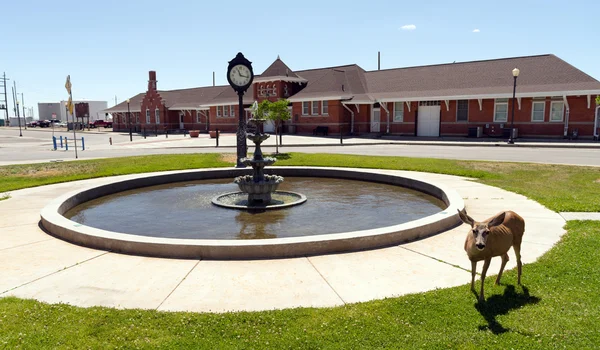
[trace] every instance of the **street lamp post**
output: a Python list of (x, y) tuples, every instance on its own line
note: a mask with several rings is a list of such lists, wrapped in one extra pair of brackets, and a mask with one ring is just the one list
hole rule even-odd
[(514, 119), (515, 103), (516, 89), (517, 79), (520, 72), (521, 71), (517, 68), (513, 68), (512, 72), (514, 79), (513, 92), (512, 105), (511, 120), (511, 124), (510, 133), (508, 141), (509, 144), (514, 144), (513, 133), (514, 135)]
[(129, 129), (130, 142), (132, 142), (132, 131), (131, 127), (130, 112), (130, 99), (127, 99), (127, 109), (128, 107), (127, 117), (128, 121)]
[(16, 111), (18, 122), (20, 134), (19, 136), (22, 137), (21, 123), (20, 121), (19, 102), (17, 98), (16, 103)]

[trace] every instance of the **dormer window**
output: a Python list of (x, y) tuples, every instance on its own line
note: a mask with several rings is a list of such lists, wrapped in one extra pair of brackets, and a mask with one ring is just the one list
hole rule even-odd
[(259, 88), (259, 96), (264, 96), (265, 94), (265, 92), (264, 85), (261, 84)]
[(284, 96), (287, 97), (289, 96), (289, 93), (287, 84), (283, 86)]
[(273, 84), (272, 94), (273, 96), (277, 96), (277, 88), (276, 84)]

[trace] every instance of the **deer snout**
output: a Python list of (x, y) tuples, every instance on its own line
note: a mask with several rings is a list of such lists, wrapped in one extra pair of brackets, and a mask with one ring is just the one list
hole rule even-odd
[(483, 250), (485, 248), (485, 244), (483, 244), (479, 243), (481, 244), (476, 244), (476, 246), (479, 250)]

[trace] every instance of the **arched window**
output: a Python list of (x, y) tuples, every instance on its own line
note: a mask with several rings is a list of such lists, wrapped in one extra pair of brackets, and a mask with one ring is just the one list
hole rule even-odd
[(273, 96), (277, 96), (277, 88), (276, 84), (273, 84), (272, 93)]
[(265, 94), (265, 92), (264, 85), (261, 84), (259, 88), (259, 96), (264, 96)]
[(268, 97), (272, 95), (272, 90), (270, 86), (268, 84), (266, 87), (266, 96)]

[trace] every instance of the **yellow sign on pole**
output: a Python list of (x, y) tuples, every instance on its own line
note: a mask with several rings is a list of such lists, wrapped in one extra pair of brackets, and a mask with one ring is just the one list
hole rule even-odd
[(65, 87), (67, 91), (69, 94), (70, 96), (71, 94), (71, 88), (72, 86), (70, 80), (70, 75), (68, 75), (67, 78), (65, 85)]
[(70, 114), (73, 114), (74, 105), (73, 104), (71, 96), (70, 95), (67, 103), (68, 109)]

